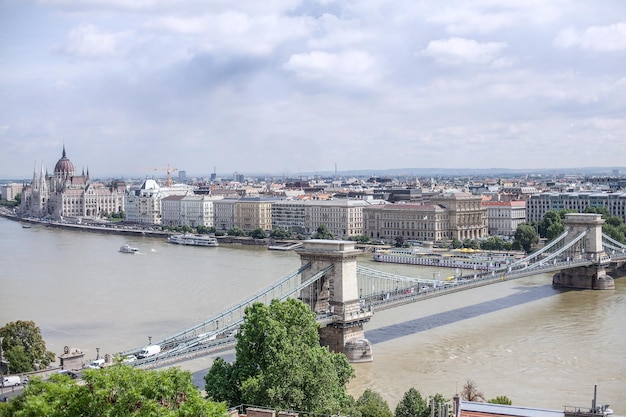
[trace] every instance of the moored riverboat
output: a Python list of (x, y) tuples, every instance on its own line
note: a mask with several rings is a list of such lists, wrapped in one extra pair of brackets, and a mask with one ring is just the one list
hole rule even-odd
[(216, 237), (211, 235), (191, 234), (177, 234), (168, 237), (167, 241), (170, 243), (183, 245), (196, 246), (200, 246), (215, 247), (219, 245)]

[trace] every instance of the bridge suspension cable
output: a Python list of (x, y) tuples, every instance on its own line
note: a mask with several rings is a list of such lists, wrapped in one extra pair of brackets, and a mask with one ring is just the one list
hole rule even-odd
[(515, 270), (517, 265), (523, 265), (528, 264), (531, 260), (540, 256), (544, 253), (548, 251), (553, 247), (562, 242), (565, 237), (569, 234), (569, 230), (566, 230), (560, 235), (555, 239), (553, 239), (550, 243), (539, 250), (533, 253), (526, 257), (514, 262), (509, 266)]
[[(253, 303), (263, 299), (269, 294), (273, 294), (278, 289), (282, 289), (282, 287), (291, 283), (293, 279), (311, 266), (311, 264), (307, 263), (280, 280), (260, 293), (255, 295), (204, 321), (191, 327), (156, 342), (155, 343), (165, 349), (169, 347), (174, 346), (189, 340), (198, 338), (210, 340), (220, 333), (226, 332), (235, 327), (234, 323), (238, 322), (238, 317), (243, 317), (245, 308)], [(142, 348), (139, 348), (120, 353), (123, 356), (130, 354), (136, 353)], [(288, 293), (293, 295), (293, 291), (289, 290)]]
[(626, 245), (618, 241), (603, 233), (602, 232), (603, 245), (608, 247), (612, 249), (621, 250), (626, 250)]

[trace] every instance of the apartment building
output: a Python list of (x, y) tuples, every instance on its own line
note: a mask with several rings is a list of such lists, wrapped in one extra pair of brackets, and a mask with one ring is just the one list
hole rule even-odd
[(541, 221), (547, 212), (551, 210), (557, 211), (566, 209), (581, 213), (585, 211), (588, 207), (605, 207), (612, 216), (616, 216), (622, 218), (626, 223), (626, 193), (616, 193), (594, 192), (550, 192), (532, 195), (527, 199), (526, 214), (526, 220), (529, 222), (537, 222)]
[(405, 240), (430, 241), (439, 241), (451, 239), (449, 213), (446, 209), (438, 205), (430, 204), (410, 204), (400, 203), (371, 206), (363, 208), (364, 226), (364, 233), (373, 240), (382, 240), (392, 244), (399, 236)]
[(292, 231), (294, 233), (305, 233), (307, 229), (306, 220), (306, 205), (307, 201), (293, 200), (282, 200), (276, 201), (272, 204), (272, 223), (273, 229), (283, 229)]
[(340, 200), (326, 200), (322, 201), (314, 200), (307, 202), (305, 206), (305, 233), (310, 234), (314, 234), (321, 225), (325, 225), (330, 232), (338, 239), (347, 239), (352, 236), (363, 235), (363, 208), (372, 205), (372, 202), (361, 200)]
[(177, 195), (165, 197), (161, 200), (162, 220), (162, 225), (181, 226), (187, 225), (193, 227), (203, 226), (208, 227), (213, 227), (214, 223), (214, 202), (220, 197), (212, 197), (205, 195), (188, 195), (183, 196)]
[(239, 198), (226, 198), (219, 200), (214, 201), (214, 227), (218, 230), (222, 231), (226, 231), (231, 229), (235, 227), (235, 206)]
[(259, 197), (251, 197), (249, 198), (242, 198), (237, 201), (234, 206), (234, 226), (246, 231), (251, 231), (259, 228), (266, 231), (272, 231), (272, 202), (276, 200)]
[(487, 224), (488, 234), (492, 236), (513, 237), (519, 224), (526, 222), (526, 201), (520, 200), (512, 201), (485, 201), (481, 204), (487, 209)]

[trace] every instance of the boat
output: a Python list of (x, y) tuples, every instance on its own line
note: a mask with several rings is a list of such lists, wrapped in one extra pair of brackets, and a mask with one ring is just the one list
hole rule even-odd
[(22, 228), (31, 228), (31, 224), (29, 223), (22, 223)]
[(218, 246), (218, 242), (215, 236), (210, 235), (192, 234), (176, 234), (168, 237), (167, 241), (170, 243), (183, 245), (196, 246), (205, 246), (214, 247)]
[(119, 250), (119, 252), (124, 253), (138, 253), (139, 251), (139, 249), (128, 244), (124, 244), (126, 245), (121, 246)]

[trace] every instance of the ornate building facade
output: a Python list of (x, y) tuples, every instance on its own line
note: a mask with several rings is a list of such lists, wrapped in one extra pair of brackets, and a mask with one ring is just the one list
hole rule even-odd
[(116, 182), (109, 186), (96, 182), (92, 182), (88, 172), (76, 175), (73, 163), (67, 158), (65, 146), (63, 146), (62, 156), (56, 164), (52, 175), (48, 175), (44, 170), (43, 163), (40, 170), (34, 169), (32, 182), (23, 188), (20, 209), (20, 215), (58, 220), (69, 218), (99, 218), (111, 213), (119, 213), (124, 212), (124, 196), (126, 188), (126, 184), (122, 182)]

